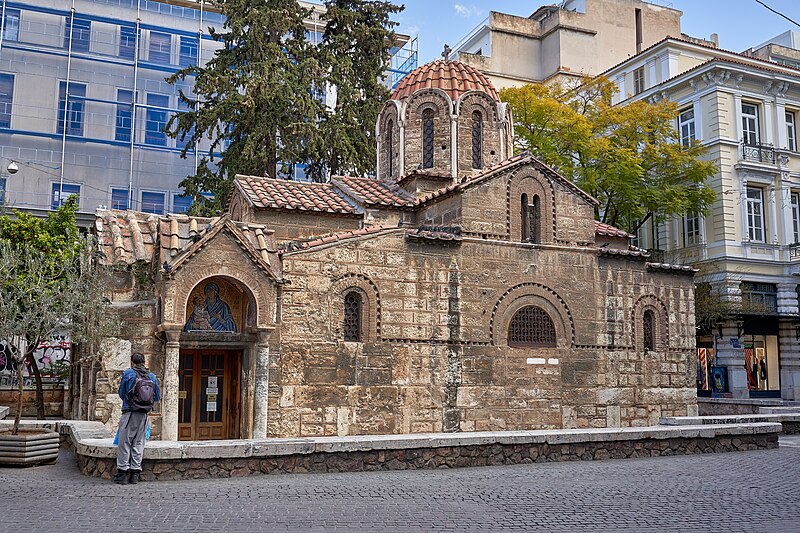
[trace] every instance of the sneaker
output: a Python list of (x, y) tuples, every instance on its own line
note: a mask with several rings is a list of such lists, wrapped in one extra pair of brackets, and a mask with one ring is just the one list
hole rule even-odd
[(130, 473), (129, 483), (132, 484), (136, 484), (139, 482), (140, 478), (140, 471), (131, 470)]
[(117, 473), (113, 479), (114, 483), (119, 484), (128, 484), (128, 471), (126, 470), (118, 470)]

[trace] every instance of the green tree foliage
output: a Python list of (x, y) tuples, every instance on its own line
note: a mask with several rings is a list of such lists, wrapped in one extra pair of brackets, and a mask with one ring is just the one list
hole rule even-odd
[(64, 205), (43, 220), (21, 212), (14, 212), (13, 216), (0, 216), (0, 338), (15, 348), (14, 357), (19, 379), (20, 394), (18, 414), (21, 409), (22, 371), (24, 361), (32, 371), (36, 382), (38, 418), (45, 417), (42, 380), (34, 352), (41, 342), (50, 340), (57, 330), (67, 329), (73, 342), (83, 343), (91, 349), (97, 346), (100, 338), (109, 334), (116, 327), (105, 292), (104, 278), (98, 268), (96, 260), (97, 246), (92, 236), (80, 236), (75, 217), (77, 202), (73, 196)]
[[(277, 162), (303, 160), (307, 146), (316, 144), (314, 120), (321, 111), (321, 105), (310, 90), (319, 72), (315, 48), (306, 40), (303, 20), (311, 14), (296, 1), (270, 0), (255, 2), (248, 0), (224, 0), (216, 3), (226, 18), (222, 31), (211, 30), (211, 37), (222, 46), (204, 67), (190, 66), (169, 77), (168, 82), (186, 87), (187, 79), (195, 76), (193, 94), (180, 90), (179, 97), (191, 110), (172, 116), (166, 128), (170, 135), (188, 143), (183, 152), (184, 158), (196, 141), (210, 139), (210, 150), (200, 160), (196, 174), (182, 181), (181, 186), (205, 214), (220, 212), (230, 187), (230, 178), (238, 173), (264, 176), (274, 174)], [(214, 199), (205, 199), (203, 192), (214, 193)]]
[(391, 59), (389, 47), (395, 42), (394, 22), (389, 19), (392, 14), (400, 12), (402, 8), (386, 1), (362, 0), (326, 0), (325, 28), (322, 42), (318, 50), (325, 74), (325, 85), (330, 89), (333, 103), (319, 119), (321, 147), (312, 154), (311, 170), (315, 177), (321, 177), (326, 167), (331, 175), (345, 174), (364, 175), (374, 170), (376, 155), (375, 124), (380, 109), (390, 93), (381, 80)]
[[(393, 34), (388, 16), (400, 9), (388, 2), (360, 0), (330, 0), (325, 4), (333, 11), (325, 17), (325, 36), (321, 47), (308, 43), (303, 22), (311, 13), (295, 0), (266, 0), (254, 3), (247, 0), (218, 0), (216, 4), (226, 18), (222, 31), (212, 31), (210, 36), (222, 46), (205, 66), (190, 66), (168, 78), (169, 82), (181, 86), (180, 99), (191, 110), (174, 115), (165, 128), (169, 135), (188, 143), (182, 154), (185, 158), (196, 142), (207, 139), (211, 149), (200, 158), (197, 172), (182, 181), (181, 185), (194, 202), (193, 213), (211, 215), (221, 212), (235, 174), (275, 176), (277, 164), (282, 163), (281, 173), (287, 174), (293, 162), (309, 162), (313, 179), (321, 180), (330, 160), (330, 169), (364, 172), (375, 158), (374, 123), (385, 95), (376, 82), (387, 62)], [(318, 96), (332, 84), (336, 85), (336, 104), (329, 109)], [(193, 93), (184, 90), (192, 77), (194, 81)], [(203, 197), (203, 192), (214, 194), (213, 200)]]
[(12, 216), (0, 216), (0, 238), (15, 246), (28, 246), (43, 253), (51, 267), (56, 268), (62, 261), (72, 259), (78, 251), (80, 245), (78, 228), (76, 224), (76, 212), (78, 208), (77, 197), (73, 195), (57, 210), (49, 212), (47, 218), (38, 218), (29, 213), (15, 210)]
[(528, 150), (600, 201), (596, 214), (599, 220), (634, 232), (650, 218), (660, 221), (667, 217), (692, 212), (705, 213), (715, 198), (714, 192), (705, 183), (717, 171), (713, 161), (703, 160), (704, 150), (701, 145), (682, 146), (677, 136), (676, 126), (677, 106), (671, 102), (661, 101), (653, 103), (638, 101), (625, 105), (611, 106), (611, 100), (617, 88), (602, 76), (572, 88), (563, 84), (534, 84), (501, 90), (500, 97), (513, 109), (517, 149)]

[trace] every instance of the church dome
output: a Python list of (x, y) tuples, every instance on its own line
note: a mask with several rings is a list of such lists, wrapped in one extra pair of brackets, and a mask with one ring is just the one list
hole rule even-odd
[(393, 92), (391, 98), (395, 100), (403, 100), (419, 90), (429, 88), (437, 88), (446, 92), (454, 102), (466, 91), (476, 90), (485, 92), (496, 102), (500, 101), (498, 94), (492, 83), (485, 75), (475, 68), (457, 61), (436, 60), (421, 66), (411, 72), (402, 79)]

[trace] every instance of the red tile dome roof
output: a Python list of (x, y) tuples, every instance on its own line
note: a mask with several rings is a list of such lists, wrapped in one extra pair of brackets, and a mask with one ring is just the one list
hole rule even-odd
[(471, 90), (479, 90), (485, 92), (496, 101), (500, 101), (496, 90), (491, 82), (485, 75), (475, 68), (457, 61), (436, 60), (421, 66), (414, 70), (404, 77), (394, 90), (391, 97), (396, 100), (403, 100), (418, 90), (428, 88), (436, 88), (444, 90), (454, 102), (462, 94)]

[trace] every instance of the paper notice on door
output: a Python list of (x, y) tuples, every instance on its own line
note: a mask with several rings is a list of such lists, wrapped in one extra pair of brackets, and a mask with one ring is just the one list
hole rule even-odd
[(180, 391), (179, 392), (179, 399), (186, 399), (187, 397), (187, 391), (183, 390), (182, 390)]
[(212, 402), (216, 402), (217, 398), (217, 394), (208, 394), (207, 397), (207, 401)]
[(217, 376), (209, 376), (208, 378), (208, 382), (207, 386), (210, 388), (216, 388), (217, 386)]
[(206, 394), (210, 395), (214, 394), (218, 394), (218, 388), (216, 387), (210, 387), (206, 389)]
[(216, 412), (217, 410), (217, 402), (215, 401), (211, 402), (210, 400), (206, 405), (207, 405), (207, 411), (210, 412)]

